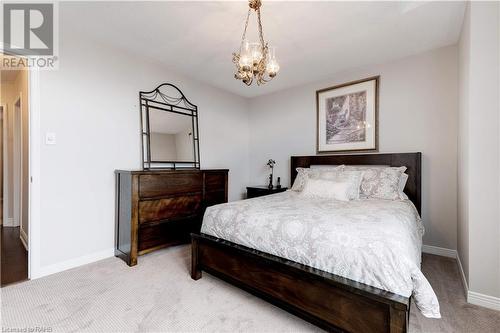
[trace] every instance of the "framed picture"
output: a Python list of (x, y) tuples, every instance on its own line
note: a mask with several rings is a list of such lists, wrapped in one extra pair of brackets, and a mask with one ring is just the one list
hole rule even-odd
[(317, 153), (324, 153), (356, 151), (376, 151), (378, 148), (378, 122), (377, 118), (378, 110), (378, 92), (379, 76), (378, 76), (323, 89), (316, 92), (317, 115)]

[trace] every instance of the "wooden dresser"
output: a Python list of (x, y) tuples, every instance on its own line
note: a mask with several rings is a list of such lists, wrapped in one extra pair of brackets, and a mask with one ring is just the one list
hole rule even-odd
[(190, 242), (190, 232), (199, 233), (202, 220), (206, 207), (216, 204), (227, 202), (228, 188), (228, 170), (224, 169), (217, 170), (172, 170), (150, 171), (115, 171), (116, 179), (115, 256), (122, 258), (130, 266), (137, 265), (137, 256), (168, 246)]

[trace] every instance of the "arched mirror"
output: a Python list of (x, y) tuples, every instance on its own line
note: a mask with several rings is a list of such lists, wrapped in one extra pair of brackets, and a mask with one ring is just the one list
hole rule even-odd
[(139, 93), (141, 113), (143, 150), (143, 170), (154, 169), (200, 169), (198, 122), (198, 115), (197, 106), (189, 102), (182, 92), (174, 84), (164, 83), (151, 91)]

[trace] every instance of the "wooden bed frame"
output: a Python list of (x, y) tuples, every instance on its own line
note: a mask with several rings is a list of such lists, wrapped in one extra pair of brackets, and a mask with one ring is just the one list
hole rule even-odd
[[(410, 306), (410, 298), (405, 297), (269, 254), (204, 234), (192, 234), (192, 259), (191, 276), (195, 281), (201, 278), (201, 272), (205, 271), (268, 301), (326, 330), (338, 332), (389, 332), (394, 333), (407, 332)], [(373, 165), (406, 166), (409, 178), (404, 191), (420, 212), (421, 208), (421, 153), (396, 153), (386, 154), (334, 155), (291, 157), (291, 184), (297, 175), (296, 168), (314, 165)]]

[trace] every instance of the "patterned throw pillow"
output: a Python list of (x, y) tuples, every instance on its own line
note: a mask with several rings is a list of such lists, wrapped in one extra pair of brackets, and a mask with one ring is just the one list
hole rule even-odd
[(343, 168), (340, 170), (331, 171), (327, 172), (323, 172), (319, 177), (321, 179), (329, 180), (337, 182), (345, 182), (351, 185), (349, 187), (348, 194), (349, 200), (356, 200), (360, 199), (360, 186), (363, 179), (364, 171), (359, 170), (344, 170)]
[(401, 178), (407, 167), (376, 167), (372, 168), (363, 166), (355, 167), (348, 166), (345, 170), (363, 170), (364, 172), (360, 190), (360, 198), (366, 199), (373, 198), (393, 200), (402, 199), (400, 192), (400, 186)]
[(325, 173), (342, 171), (344, 166), (340, 165), (341, 166), (334, 167), (328, 168), (330, 167), (314, 168), (296, 168), (297, 174), (296, 178), (292, 186), (291, 190), (295, 191), (300, 192), (304, 189), (305, 184), (308, 178), (312, 178), (315, 179), (320, 178), (320, 175)]
[(343, 201), (349, 201), (350, 199), (349, 195), (350, 189), (352, 185), (348, 182), (338, 182), (333, 180), (323, 179), (313, 179), (309, 178), (306, 183), (303, 190), (300, 194), (303, 198), (324, 199), (331, 199)]

